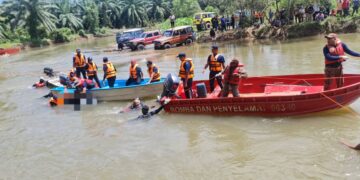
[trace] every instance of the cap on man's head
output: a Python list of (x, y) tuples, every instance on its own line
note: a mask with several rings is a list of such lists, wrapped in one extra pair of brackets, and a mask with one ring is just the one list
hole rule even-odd
[(92, 57), (88, 57), (88, 61), (93, 60), (93, 58)]
[(152, 61), (148, 60), (146, 64), (148, 65), (152, 65), (154, 63)]
[(338, 38), (337, 34), (333, 33), (331, 33), (327, 35), (324, 37), (328, 39)]
[(186, 54), (184, 53), (179, 53), (177, 57), (186, 57)]
[(212, 47), (213, 51), (214, 49), (218, 49), (218, 46), (217, 45), (213, 45)]
[(78, 48), (79, 49), (76, 49), (77, 54), (78, 53), (82, 51)]
[(108, 58), (107, 57), (103, 57), (103, 62), (107, 62), (108, 60)]

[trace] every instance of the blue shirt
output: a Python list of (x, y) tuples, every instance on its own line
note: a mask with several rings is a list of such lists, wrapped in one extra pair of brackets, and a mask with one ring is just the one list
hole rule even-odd
[[(340, 57), (336, 55), (331, 55), (328, 47), (326, 45), (323, 49), (323, 53), (325, 57), (325, 59), (329, 60), (330, 61), (336, 61), (340, 59)], [(345, 53), (346, 53), (352, 56), (359, 57), (360, 57), (360, 53), (355, 52), (349, 49), (346, 44), (342, 43), (341, 43), (343, 47)]]
[(154, 73), (158, 73), (158, 68), (156, 67), (154, 67), (153, 70)]
[(189, 72), (191, 68), (191, 66), (190, 62), (185, 62), (184, 64), (184, 68), (186, 72)]
[(360, 5), (360, 0), (353, 0), (353, 6), (355, 7), (359, 7)]

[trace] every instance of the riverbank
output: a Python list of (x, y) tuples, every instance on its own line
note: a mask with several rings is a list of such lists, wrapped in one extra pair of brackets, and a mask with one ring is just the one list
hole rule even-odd
[[(360, 16), (357, 16), (349, 18), (344, 18), (330, 17), (326, 19), (322, 22), (307, 22), (301, 23), (280, 27), (276, 27), (268, 25), (261, 25), (257, 27), (253, 26), (247, 28), (231, 30), (223, 32), (218, 31), (216, 41), (226, 41), (240, 39), (252, 40), (261, 39), (271, 39), (282, 40), (289, 39), (306, 37), (311, 36), (333, 32), (336, 33), (354, 33), (360, 31)], [(202, 43), (209, 42), (213, 41), (209, 35), (209, 32), (199, 32), (198, 35), (197, 42)]]

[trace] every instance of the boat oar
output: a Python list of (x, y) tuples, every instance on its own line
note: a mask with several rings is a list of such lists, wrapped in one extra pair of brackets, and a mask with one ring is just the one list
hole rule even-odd
[(360, 143), (358, 144), (354, 144), (356, 145), (347, 142), (343, 140), (339, 141), (346, 146), (352, 149), (356, 150), (360, 150)]

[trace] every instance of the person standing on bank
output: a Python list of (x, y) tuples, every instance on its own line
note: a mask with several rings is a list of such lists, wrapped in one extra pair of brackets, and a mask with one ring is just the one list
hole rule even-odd
[(355, 52), (349, 49), (347, 45), (341, 42), (337, 35), (338, 34), (332, 33), (329, 34), (324, 37), (327, 39), (327, 43), (323, 49), (323, 53), (325, 57), (325, 75), (324, 90), (330, 90), (330, 87), (333, 79), (337, 80), (336, 81), (336, 86), (337, 88), (342, 87), (344, 83), (342, 62), (344, 62), (348, 57), (344, 54), (346, 53), (352, 56), (359, 57), (360, 57), (360, 53)]
[(210, 87), (210, 91), (213, 92), (215, 88), (215, 80), (216, 78), (217, 82), (221, 89), (223, 88), (222, 77), (220, 76), (215, 77), (218, 74), (225, 68), (225, 59), (223, 56), (223, 55), (218, 54), (218, 46), (212, 46), (212, 54), (210, 54), (208, 58), (203, 71), (204, 74), (208, 66), (210, 71), (209, 75)]
[(116, 74), (117, 70), (116, 69), (111, 62), (109, 62), (107, 57), (104, 57), (103, 60), (103, 70), (104, 72), (103, 83), (105, 79), (107, 79), (109, 87), (114, 87), (115, 82), (116, 78)]
[(86, 65), (87, 74), (89, 79), (91, 80), (95, 80), (95, 81), (97, 84), (100, 89), (101, 87), (101, 85), (98, 77), (97, 74), (98, 67), (97, 66), (93, 61), (94, 60), (90, 57), (88, 57), (88, 63)]
[(181, 63), (179, 72), (179, 76), (181, 79), (183, 83), (184, 91), (187, 99), (191, 99), (192, 97), (192, 85), (194, 74), (194, 67), (192, 59), (188, 58), (186, 58), (186, 54), (184, 53), (180, 53), (177, 57), (180, 59)]
[(171, 27), (172, 28), (176, 27), (175, 26), (175, 21), (176, 19), (175, 15), (171, 15), (169, 18), (170, 19)]
[(76, 49), (76, 53), (73, 58), (73, 68), (77, 69), (76, 70), (76, 72), (75, 72), (77, 77), (80, 78), (80, 74), (82, 74), (84, 79), (88, 78), (86, 76), (86, 68), (85, 70), (86, 63), (86, 59), (84, 55), (82, 54), (80, 49)]

